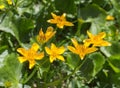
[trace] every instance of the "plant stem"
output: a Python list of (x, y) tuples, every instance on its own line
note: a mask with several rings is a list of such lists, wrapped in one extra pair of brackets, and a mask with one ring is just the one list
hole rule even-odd
[(75, 72), (79, 70), (84, 63), (85, 63), (86, 59), (81, 63), (83, 64), (81, 64), (73, 70), (73, 72), (64, 78), (62, 78), (60, 79), (47, 84), (45, 85), (48, 86), (53, 86), (54, 84), (54, 86), (67, 79), (73, 75), (75, 74)]
[(34, 68), (34, 69), (30, 75), (29, 75), (25, 81), (23, 81), (23, 84), (27, 83), (34, 75), (36, 73), (37, 69), (38, 68)]

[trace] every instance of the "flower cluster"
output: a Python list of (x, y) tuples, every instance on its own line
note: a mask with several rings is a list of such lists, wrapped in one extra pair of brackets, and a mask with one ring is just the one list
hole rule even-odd
[(2, 10), (6, 7), (5, 4), (8, 3), (6, 4), (11, 5), (13, 4), (12, 0), (6, 0), (6, 2), (7, 3), (4, 2), (3, 1), (5, 0), (2, 0), (0, 3), (0, 10)]
[[(89, 54), (98, 50), (98, 47), (103, 46), (110, 46), (111, 44), (103, 39), (104, 37), (105, 39), (106, 33), (104, 32), (102, 32), (96, 35), (94, 35), (88, 31), (87, 32), (87, 33), (89, 37), (88, 39), (83, 40), (83, 44), (79, 44), (77, 40), (75, 38), (71, 38), (72, 44), (73, 42), (74, 47), (72, 46), (67, 46), (68, 50), (75, 54), (79, 55), (80, 59), (83, 60), (87, 54)], [(36, 63), (35, 59), (36, 60), (41, 60), (44, 56), (45, 58), (45, 56), (44, 52), (38, 53), (37, 52), (40, 46), (36, 43), (33, 43), (33, 44), (31, 48), (27, 50), (23, 48), (18, 48), (17, 51), (22, 55), (24, 56), (19, 56), (18, 58), (21, 63), (26, 62), (24, 61), (28, 61), (29, 63), (29, 69), (33, 68)], [(51, 43), (50, 47), (47, 46), (43, 47), (48, 55), (49, 55), (49, 58), (51, 63), (57, 59), (63, 61), (65, 61), (65, 59), (62, 55), (66, 50), (64, 46), (57, 47), (54, 43)], [(56, 33), (56, 32), (53, 27), (48, 27), (45, 33), (43, 32), (42, 27), (39, 32), (39, 33), (36, 38), (38, 42), (42, 45), (49, 41)], [(51, 13), (53, 18), (55, 19), (51, 19), (47, 21), (47, 22), (55, 24), (57, 24), (58, 29), (59, 28), (63, 28), (65, 26), (63, 25), (68, 26), (73, 26), (73, 23), (66, 21), (66, 17), (65, 19), (66, 14), (65, 13), (61, 16), (58, 16), (53, 13)]]

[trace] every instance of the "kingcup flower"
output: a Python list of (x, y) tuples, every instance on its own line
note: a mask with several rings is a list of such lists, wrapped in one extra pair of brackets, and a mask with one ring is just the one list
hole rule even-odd
[(53, 27), (48, 27), (46, 33), (43, 32), (41, 27), (41, 30), (40, 28), (39, 35), (37, 37), (37, 41), (42, 44), (47, 42), (49, 39), (55, 35), (56, 31), (53, 31)]
[(23, 48), (18, 48), (17, 51), (18, 52), (22, 55), (24, 56), (19, 56), (18, 59), (20, 62), (21, 63), (25, 62), (26, 61), (30, 62), (29, 63), (29, 69), (34, 68), (32, 67), (36, 64), (35, 60), (41, 60), (44, 56), (44, 52), (38, 53), (37, 52), (39, 48), (39, 45), (37, 43), (33, 43), (32, 47), (31, 48), (27, 50)]
[(7, 0), (8, 4), (11, 5), (12, 5), (12, 0)]
[(89, 54), (90, 53), (95, 52), (97, 49), (98, 51), (98, 49), (94, 47), (90, 47), (86, 46), (83, 44), (78, 44), (77, 40), (73, 38), (71, 40), (74, 46), (75, 47), (71, 46), (68, 46), (68, 49), (72, 52), (76, 54), (78, 54), (82, 61), (84, 59), (85, 55)]
[(86, 46), (88, 46), (92, 44), (92, 46), (109, 46), (112, 45), (108, 42), (102, 39), (105, 38), (106, 34), (105, 32), (102, 32), (96, 35), (91, 34), (88, 30), (87, 33), (89, 37), (89, 39), (86, 39), (82, 42), (84, 42)]
[(51, 48), (45, 47), (45, 49), (48, 55), (49, 55), (50, 60), (51, 64), (54, 60), (58, 59), (62, 61), (64, 61), (64, 57), (60, 54), (63, 54), (65, 52), (65, 48), (63, 46), (59, 47), (56, 47), (56, 45), (52, 43), (51, 46)]
[(107, 22), (108, 21), (111, 21), (115, 19), (113, 16), (109, 15), (106, 17)]
[(0, 5), (0, 10), (4, 9), (6, 7), (4, 5)]
[(67, 21), (66, 20), (66, 14), (64, 12), (62, 16), (57, 16), (56, 14), (52, 13), (51, 14), (53, 18), (53, 19), (48, 20), (47, 22), (51, 23), (52, 24), (56, 24), (58, 28), (62, 28), (61, 29), (65, 26), (63, 25), (68, 26), (74, 26), (71, 22)]

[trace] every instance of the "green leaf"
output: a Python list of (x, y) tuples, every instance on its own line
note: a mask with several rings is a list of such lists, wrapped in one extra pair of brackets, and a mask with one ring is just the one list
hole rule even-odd
[[(2, 22), (1, 24), (0, 22), (0, 31), (3, 31), (9, 33), (14, 36), (17, 40), (19, 40), (18, 33), (18, 31), (12, 21), (12, 17), (10, 16), (8, 17), (7, 15)], [(8, 13), (8, 15), (13, 15), (10, 13)]]
[(68, 66), (72, 69), (74, 69), (80, 64), (80, 60), (79, 56), (76, 55), (71, 53), (68, 53), (67, 56), (67, 62)]
[[(3, 64), (0, 68), (0, 82), (1, 82), (5, 85), (3, 86), (8, 86), (4, 83), (9, 82), (10, 83), (12, 88), (18, 88), (18, 87), (20, 83), (19, 83), (21, 76), (21, 70), (22, 66), (18, 61), (16, 57), (18, 56), (16, 55), (18, 54), (13, 53), (9, 54), (5, 56), (3, 61), (2, 62)], [(6, 53), (7, 53), (7, 51), (3, 52)]]
[(65, 0), (67, 1), (61, 0), (55, 0), (55, 5), (56, 9), (63, 13), (71, 13), (72, 14), (76, 13), (76, 6), (74, 2), (74, 0)]
[(112, 56), (108, 58), (108, 62), (110, 66), (114, 71), (114, 72), (119, 73), (120, 73), (120, 55), (112, 55)]
[(22, 17), (23, 18), (18, 18), (13, 20), (15, 21), (13, 22), (15, 25), (17, 29), (19, 35), (19, 39), (23, 42), (29, 41), (29, 37), (31, 37), (29, 35), (31, 31), (34, 27), (34, 25), (33, 20)]
[[(106, 12), (103, 10), (105, 9), (103, 9), (96, 4), (89, 4), (89, 5), (80, 9), (81, 14), (80, 14), (79, 18), (80, 17), (86, 20), (86, 19), (91, 18), (95, 18), (99, 16), (100, 14), (104, 14), (105, 16)], [(91, 13), (91, 11), (92, 11), (92, 12)], [(98, 22), (99, 22), (99, 21), (98, 20)]]
[(100, 49), (102, 53), (103, 53), (108, 57), (113, 56), (111, 55), (116, 55), (120, 54), (120, 43), (117, 41), (113, 41), (115, 42), (111, 42), (111, 46), (105, 47), (101, 47)]
[(82, 66), (80, 70), (81, 70), (81, 75), (86, 78), (87, 81), (89, 82), (93, 81), (92, 80), (96, 75), (97, 74), (98, 74), (101, 69), (102, 69), (105, 62), (105, 60), (104, 56), (100, 53), (96, 53), (98, 52), (90, 54), (88, 58), (85, 59), (87, 59), (83, 65)]
[(93, 76), (94, 76), (102, 69), (105, 62), (105, 59), (103, 55), (99, 53), (94, 53), (90, 55), (89, 58), (91, 58), (93, 61), (94, 68), (93, 69)]

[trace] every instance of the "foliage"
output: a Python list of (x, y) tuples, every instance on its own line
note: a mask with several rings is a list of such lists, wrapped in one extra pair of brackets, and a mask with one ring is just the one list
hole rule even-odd
[[(120, 88), (120, 19), (120, 0), (0, 0), (0, 88)], [(40, 56), (40, 52), (44, 52), (44, 55)]]

